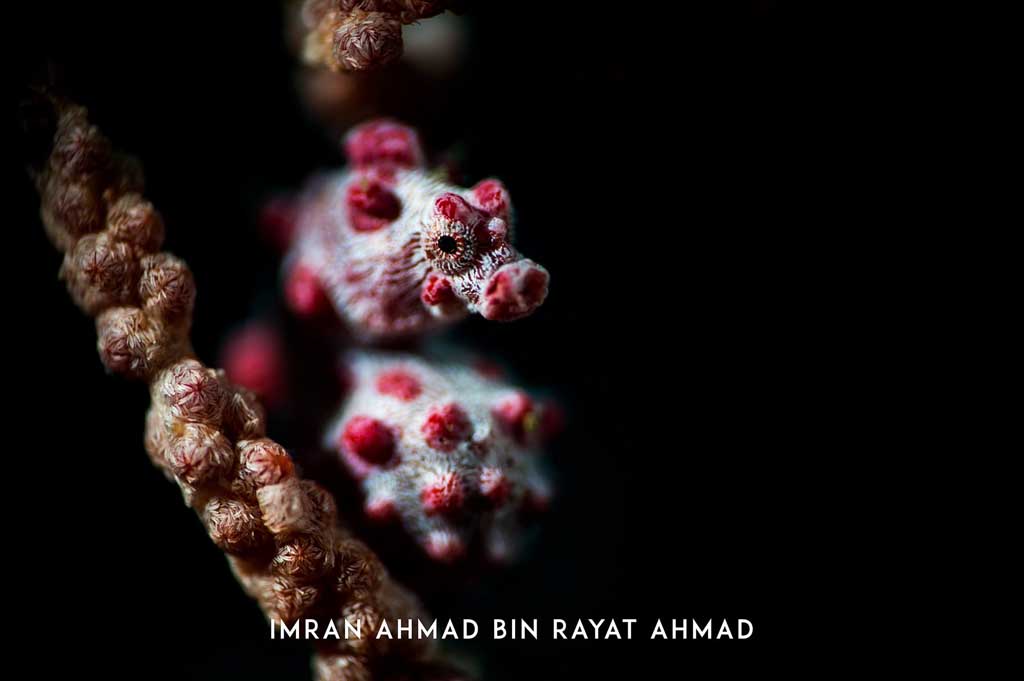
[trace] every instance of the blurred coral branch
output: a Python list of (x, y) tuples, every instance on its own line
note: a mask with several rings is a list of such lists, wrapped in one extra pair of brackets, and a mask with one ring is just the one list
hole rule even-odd
[(303, 59), (307, 64), (325, 66), (333, 71), (362, 71), (379, 68), (388, 64), (400, 56), (403, 48), (402, 25), (409, 24), (437, 15), (457, 4), (448, 0), (295, 0), (289, 5), (290, 20)]

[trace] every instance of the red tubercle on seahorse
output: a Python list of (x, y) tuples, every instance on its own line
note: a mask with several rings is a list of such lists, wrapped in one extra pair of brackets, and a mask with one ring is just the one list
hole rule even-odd
[(344, 448), (369, 464), (383, 464), (391, 459), (395, 451), (395, 440), (392, 430), (383, 421), (362, 415), (356, 415), (346, 423), (342, 436), (341, 443)]
[(402, 209), (401, 202), (395, 194), (378, 181), (362, 178), (357, 178), (348, 186), (346, 202), (349, 212), (348, 216), (353, 229), (358, 232), (369, 232), (385, 227), (399, 216)]

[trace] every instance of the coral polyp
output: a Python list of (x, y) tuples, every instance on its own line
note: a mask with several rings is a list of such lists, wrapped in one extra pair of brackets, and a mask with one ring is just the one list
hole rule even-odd
[(541, 446), (557, 425), (558, 411), (554, 405), (541, 403), (491, 374), (472, 365), (450, 360), (427, 359), (414, 355), (359, 350), (348, 352), (343, 360), (349, 376), (350, 393), (327, 430), (323, 445), (335, 451), (351, 475), (359, 480), (365, 495), (365, 513), (376, 521), (398, 520), (432, 558), (448, 562), (464, 555), (478, 532), (486, 555), (501, 562), (514, 556), (519, 538), (521, 512), (546, 507), (552, 494), (540, 457)]
[(293, 243), (286, 260), (285, 295), (293, 310), (302, 316), (322, 315), (329, 302), (358, 341), (378, 341), (420, 335), (476, 312), (490, 320), (509, 321), (531, 314), (547, 296), (549, 274), (543, 267), (520, 255), (512, 245), (512, 210), (509, 194), (500, 180), (487, 179), (466, 190), (446, 183), (424, 168), (424, 155), (414, 130), (389, 121), (375, 121), (356, 128), (346, 138), (345, 147), (351, 168), (317, 179), (293, 204), (290, 214)]

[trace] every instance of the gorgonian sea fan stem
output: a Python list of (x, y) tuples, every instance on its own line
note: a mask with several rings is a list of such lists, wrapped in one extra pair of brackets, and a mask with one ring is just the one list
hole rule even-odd
[(154, 464), (179, 486), (186, 502), (198, 513), (213, 542), (224, 551), (238, 580), (267, 616), (287, 623), (316, 618), (324, 628), (332, 620), (339, 632), (358, 621), (361, 638), (319, 641), (314, 665), (317, 678), (325, 681), (362, 680), (411, 671), (431, 676), (433, 650), (425, 641), (376, 639), (374, 633), (380, 621), (421, 617), (421, 607), (415, 598), (392, 580), (375, 555), (341, 526), (332, 496), (315, 482), (299, 478), (287, 450), (265, 436), (264, 412), (252, 393), (229, 382), (222, 371), (205, 366), (194, 355), (189, 336), (196, 290), (192, 274), (184, 261), (160, 250), (165, 228), (159, 213), (143, 196), (143, 178), (136, 162), (114, 153), (106, 137), (88, 120), (85, 108), (48, 94), (41, 96), (55, 115), (56, 129), (48, 159), (32, 175), (41, 198), (41, 218), (49, 239), (65, 254), (60, 274), (76, 304), (96, 320), (99, 356), (109, 371), (147, 382), (152, 398), (146, 421), (145, 448)]

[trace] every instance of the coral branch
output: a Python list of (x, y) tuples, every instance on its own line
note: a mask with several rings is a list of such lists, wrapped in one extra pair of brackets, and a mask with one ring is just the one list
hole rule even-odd
[(402, 26), (439, 14), (457, 3), (444, 0), (306, 0), (292, 2), (297, 34), (301, 34), (301, 50), (304, 61), (311, 65), (323, 65), (333, 71), (363, 71), (381, 67), (397, 59), (402, 53)]
[(375, 556), (340, 525), (332, 496), (315, 483), (298, 477), (288, 452), (265, 436), (264, 413), (252, 393), (229, 382), (222, 371), (208, 368), (195, 358), (189, 339), (195, 284), (185, 262), (158, 251), (163, 237), (163, 222), (151, 204), (142, 197), (142, 179), (135, 165), (112, 154), (108, 140), (89, 122), (84, 108), (47, 94), (46, 99), (55, 110), (57, 128), (49, 160), (33, 175), (40, 193), (42, 222), (51, 240), (66, 255), (60, 272), (76, 305), (96, 319), (99, 354), (108, 370), (149, 383), (152, 402), (146, 421), (145, 449), (154, 463), (181, 488), (186, 502), (199, 514), (212, 539), (227, 555), (230, 565), (246, 592), (258, 601), (267, 617), (287, 622), (314, 617), (344, 632), (344, 621), (361, 620), (361, 639), (323, 642), (313, 665), (320, 680), (368, 679), (388, 671), (427, 663), (431, 651), (423, 641), (377, 641), (372, 624), (382, 620), (420, 616), (417, 600), (392, 581)]

